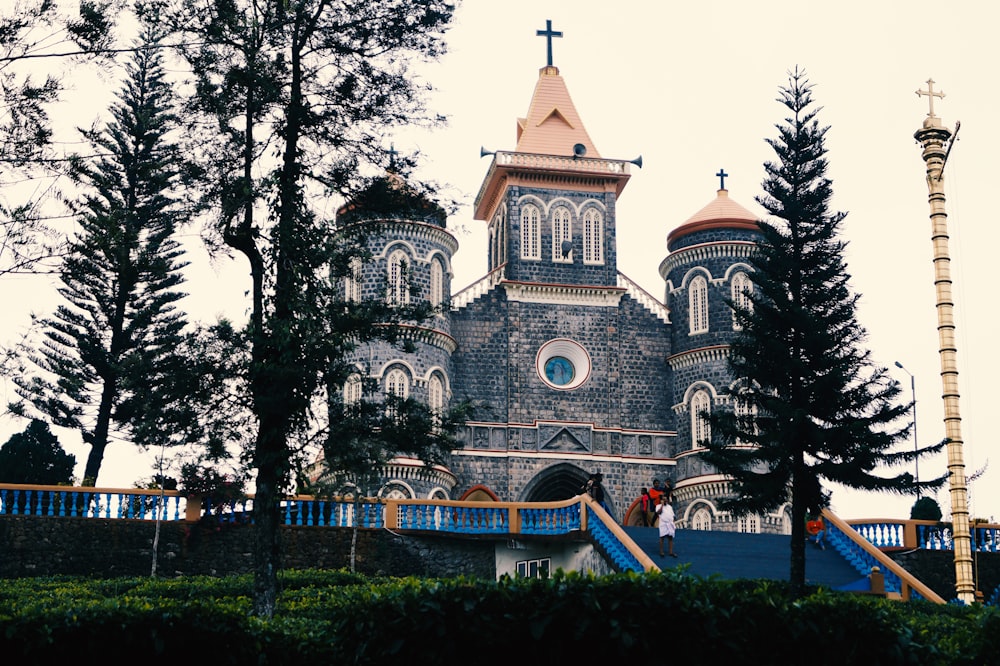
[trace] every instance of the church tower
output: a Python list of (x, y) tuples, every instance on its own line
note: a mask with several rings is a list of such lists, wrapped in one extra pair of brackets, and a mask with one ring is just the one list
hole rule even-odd
[[(362, 399), (363, 385), (374, 386), (377, 392), (420, 400), (433, 410), (447, 410), (452, 397), (452, 370), (451, 355), (457, 345), (450, 333), (450, 319), (445, 305), (451, 288), (451, 260), (458, 247), (457, 239), (446, 229), (446, 213), (441, 207), (413, 189), (399, 176), (390, 172), (372, 183), (338, 211), (337, 226), (345, 233), (358, 232), (369, 260), (356, 259), (343, 285), (345, 301), (383, 300), (389, 304), (401, 305), (427, 302), (440, 311), (427, 319), (406, 326), (406, 346), (375, 340), (363, 344), (350, 355), (354, 371), (343, 386), (342, 404), (349, 404)], [(456, 482), (454, 476), (445, 468), (426, 468), (419, 460), (398, 456), (382, 471), (380, 488), (367, 490), (381, 497), (405, 499), (448, 499)]]
[(731, 199), (725, 185), (726, 172), (719, 170), (720, 187), (714, 199), (669, 234), (667, 240), (668, 255), (660, 265), (659, 271), (666, 284), (666, 299), (673, 321), (669, 364), (673, 372), (672, 407), (677, 419), (677, 445), (674, 478), (676, 508), (681, 524), (690, 528), (748, 532), (786, 533), (788, 527), (784, 511), (766, 516), (748, 516), (737, 519), (717, 509), (718, 500), (730, 493), (729, 482), (701, 460), (701, 442), (712, 437), (710, 425), (703, 415), (714, 411), (737, 409), (739, 404), (734, 398), (742, 388), (733, 381), (727, 366), (730, 342), (739, 329), (730, 302), (749, 304), (748, 291), (753, 289), (750, 255), (761, 237), (756, 215)]
[(565, 499), (576, 495), (590, 472), (602, 472), (609, 506), (618, 519), (653, 477), (667, 478), (673, 422), (668, 390), (669, 316), (665, 307), (618, 272), (615, 209), (636, 161), (602, 158), (573, 102), (566, 83), (551, 58), (551, 37), (560, 36), (549, 28), (538, 33), (549, 39), (549, 61), (539, 72), (526, 116), (517, 120), (514, 150), (495, 152), (475, 203), (474, 217), (489, 225), (488, 275), (452, 299), (452, 330), (459, 345), (453, 357), (456, 396), (477, 400), (488, 407), (466, 430), (463, 450), (455, 451), (451, 463), (457, 477), (488, 487), (492, 495), (504, 500), (537, 501)]

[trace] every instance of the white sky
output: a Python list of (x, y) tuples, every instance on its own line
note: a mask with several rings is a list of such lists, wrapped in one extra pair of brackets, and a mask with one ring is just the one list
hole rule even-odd
[[(988, 419), (990, 382), (998, 370), (989, 339), (995, 326), (987, 281), (998, 239), (989, 167), (1000, 150), (1000, 130), (994, 119), (1000, 95), (991, 78), (1000, 5), (985, 0), (944, 4), (919, 0), (896, 4), (845, 0), (814, 10), (809, 3), (726, 0), (699, 2), (559, 0), (465, 0), (448, 35), (450, 54), (424, 71), (437, 90), (431, 107), (449, 117), (449, 126), (432, 134), (401, 134), (391, 139), (399, 151), (421, 150), (426, 161), (418, 176), (450, 185), (467, 203), (449, 222), (462, 245), (454, 261), (454, 292), (483, 276), (486, 266), (485, 223), (473, 220), (470, 207), (490, 162), (478, 150), (513, 150), (516, 118), (525, 115), (539, 68), (545, 64), (545, 40), (534, 34), (549, 18), (564, 37), (553, 40), (554, 57), (587, 130), (603, 158), (643, 159), (619, 201), (617, 221), (619, 269), (659, 299), (665, 295), (657, 267), (666, 254), (666, 235), (715, 197), (718, 169), (725, 168), (730, 198), (763, 215), (755, 200), (764, 176), (762, 163), (774, 157), (766, 142), (786, 114), (774, 98), (796, 64), (808, 72), (825, 126), (835, 209), (849, 212), (843, 228), (853, 289), (863, 295), (858, 313), (876, 362), (890, 368), (909, 396), (909, 375), (893, 366), (899, 360), (916, 378), (917, 436), (922, 444), (944, 438), (928, 203), (923, 164), (914, 136), (927, 112), (927, 100), (914, 94), (930, 77), (947, 96), (934, 107), (948, 128), (961, 120), (962, 130), (947, 165), (946, 184), (956, 315), (964, 456), (968, 473), (993, 463), (970, 487), (971, 515), (984, 518), (1000, 514), (1000, 471)], [(189, 305), (194, 318), (244, 310), (245, 267), (238, 262), (193, 273), (187, 289), (202, 296)], [(844, 518), (907, 518), (913, 499), (834, 489), (833, 508)], [(29, 281), (2, 279), (0, 287), (5, 307), (4, 340), (49, 298), (26, 287)], [(149, 470), (123, 443), (109, 447), (99, 485), (128, 485)], [(944, 454), (920, 463), (921, 478), (946, 472)], [(0, 419), (0, 443), (24, 424)], [(87, 451), (60, 434), (63, 443), (83, 464)], [(946, 515), (951, 502), (944, 490), (937, 496)], [(80, 106), (66, 107), (81, 125)]]

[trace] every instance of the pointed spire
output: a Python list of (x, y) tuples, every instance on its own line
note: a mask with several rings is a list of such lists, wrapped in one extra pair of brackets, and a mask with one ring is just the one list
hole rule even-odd
[(587, 158), (601, 158), (588, 134), (570, 96), (564, 80), (560, 75), (557, 67), (548, 67), (541, 68), (526, 118), (518, 118), (516, 152), (568, 156), (574, 156), (574, 147), (578, 144), (584, 146)]

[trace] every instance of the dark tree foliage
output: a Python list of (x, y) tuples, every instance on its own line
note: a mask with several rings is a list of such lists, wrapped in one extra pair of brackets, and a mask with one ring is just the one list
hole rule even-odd
[[(473, 415), (473, 403), (464, 401), (441, 411), (435, 411), (422, 401), (385, 392), (377, 379), (370, 377), (361, 378), (361, 399), (345, 404), (341, 387), (343, 382), (331, 382), (330, 391), (328, 428), (323, 443), (323, 475), (311, 490), (316, 495), (341, 495), (350, 492), (357, 506), (363, 497), (373, 497), (383, 481), (387, 465), (397, 456), (416, 458), (428, 467), (446, 464), (450, 453), (456, 446), (455, 432)], [(358, 525), (355, 520), (351, 553), (351, 571), (355, 569), (355, 549)]]
[[(166, 135), (174, 125), (170, 90), (164, 80), (159, 54), (155, 48), (137, 49), (127, 69), (127, 80), (112, 111), (113, 120), (101, 131), (85, 131), (86, 136), (104, 156), (95, 162), (76, 161), (73, 174), (86, 193), (79, 201), (71, 201), (80, 227), (60, 270), (60, 294), (67, 300), (45, 324), (44, 338), (31, 360), (43, 373), (15, 377), (19, 395), (59, 426), (77, 430), (90, 448), (83, 483), (95, 484), (107, 446), (115, 432), (126, 435), (131, 427), (151, 418), (160, 401), (148, 399), (155, 392), (160, 370), (178, 347), (185, 320), (174, 304), (184, 295), (179, 290), (182, 249), (174, 239), (180, 208), (174, 197), (179, 154)], [(156, 43), (150, 38), (144, 42), (151, 47)]]
[(911, 508), (910, 519), (917, 520), (925, 520), (940, 521), (942, 517), (942, 513), (939, 503), (932, 497), (927, 496), (917, 499)]
[(374, 328), (372, 323), (415, 319), (415, 313), (397, 313), (396, 317), (368, 318), (363, 308), (344, 307), (336, 278), (346, 275), (344, 237), (332, 234), (331, 222), (319, 213), (331, 194), (345, 194), (356, 188), (360, 164), (381, 162), (384, 133), (393, 126), (412, 124), (425, 117), (422, 86), (407, 69), (412, 59), (436, 57), (443, 49), (442, 35), (454, 8), (442, 0), (284, 0), (196, 0), (178, 4), (177, 25), (197, 45), (185, 50), (194, 78), (189, 120), (196, 133), (191, 153), (199, 157), (205, 198), (217, 221), (215, 239), (245, 257), (250, 269), (250, 320), (247, 336), (250, 357), (245, 377), (246, 397), (258, 425), (249, 456), (256, 475), (254, 517), (256, 534), (254, 608), (256, 614), (271, 617), (277, 596), (280, 564), (280, 498), (292, 482), (293, 440), (308, 430), (312, 403), (322, 386), (327, 368), (369, 330), (392, 337), (391, 327)]
[[(723, 506), (739, 514), (776, 509), (792, 499), (791, 582), (797, 593), (803, 589), (805, 572), (804, 525), (807, 512), (827, 507), (829, 494), (823, 487), (824, 480), (861, 490), (915, 493), (918, 487), (910, 473), (882, 476), (879, 472), (941, 448), (941, 444), (917, 452), (893, 450), (908, 435), (908, 426), (897, 426), (908, 415), (909, 404), (894, 404), (901, 390), (884, 367), (876, 366), (863, 345), (867, 334), (855, 318), (858, 295), (851, 293), (839, 232), (846, 214), (829, 211), (833, 183), (827, 178), (824, 138), (828, 128), (819, 126), (808, 79), (796, 68), (777, 100), (792, 114), (777, 126), (778, 136), (768, 141), (778, 160), (765, 163), (764, 194), (756, 199), (775, 220), (760, 222), (762, 238), (752, 259), (754, 287), (749, 310), (734, 305), (741, 328), (730, 349), (730, 370), (739, 387), (735, 397), (742, 409), (711, 415), (715, 440), (706, 442), (706, 460), (732, 478), (734, 496)], [(919, 488), (939, 488), (945, 477), (919, 483)]]
[[(59, 4), (51, 0), (31, 1), (19, 0), (0, 10), (0, 186), (42, 175), (51, 176), (61, 174), (64, 163), (51, 154), (49, 149), (53, 136), (48, 110), (49, 105), (56, 101), (62, 89), (62, 76), (58, 70), (67, 64), (79, 67), (84, 59), (100, 59), (112, 36), (112, 18), (117, 15), (113, 2), (80, 2), (74, 13), (63, 13)], [(62, 250), (42, 210), (43, 202), (33, 193), (28, 201), (20, 201), (11, 187), (0, 198), (0, 274), (51, 271), (50, 263)], [(48, 188), (26, 188), (31, 192)]]
[(0, 449), (0, 483), (35, 484), (46, 485), (67, 484), (73, 482), (73, 472), (76, 462), (75, 456), (64, 451), (57, 438), (50, 430), (48, 424), (43, 421), (35, 419), (30, 422), (23, 432), (14, 434)]

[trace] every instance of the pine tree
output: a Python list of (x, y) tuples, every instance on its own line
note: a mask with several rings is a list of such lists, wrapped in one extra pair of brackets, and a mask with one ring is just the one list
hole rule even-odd
[[(741, 327), (730, 348), (730, 369), (739, 389), (736, 396), (740, 409), (711, 415), (716, 441), (706, 442), (706, 460), (732, 478), (733, 497), (722, 504), (737, 514), (776, 509), (791, 498), (792, 515), (790, 578), (794, 595), (802, 594), (805, 577), (804, 525), (807, 512), (818, 511), (830, 503), (824, 480), (860, 490), (915, 493), (918, 487), (909, 473), (881, 477), (878, 471), (914, 460), (914, 451), (894, 451), (895, 445), (907, 437), (909, 425), (899, 427), (911, 406), (895, 403), (901, 388), (862, 346), (867, 334), (855, 318), (859, 295), (851, 292), (839, 229), (847, 213), (831, 212), (832, 183), (827, 177), (825, 138), (828, 128), (819, 125), (808, 78), (796, 67), (777, 100), (792, 114), (778, 127), (778, 138), (767, 140), (778, 160), (765, 163), (764, 195), (756, 200), (775, 219), (759, 223), (762, 236), (752, 260), (754, 288), (747, 308), (732, 303)], [(939, 488), (945, 477), (919, 483), (919, 488)], [(941, 444), (921, 450), (920, 455), (940, 449)]]
[[(85, 444), (91, 446), (84, 473), (84, 484), (95, 484), (108, 445), (115, 433), (127, 436), (129, 428), (158, 407), (155, 400), (148, 399), (157, 369), (177, 347), (185, 321), (174, 305), (184, 294), (176, 289), (181, 282), (182, 251), (174, 237), (179, 208), (174, 195), (180, 158), (167, 136), (176, 121), (171, 109), (171, 95), (153, 39), (146, 37), (147, 49), (138, 49), (127, 67), (127, 79), (112, 112), (113, 120), (101, 131), (84, 131), (102, 157), (93, 163), (79, 159), (74, 166), (74, 177), (87, 193), (78, 202), (72, 202), (80, 228), (61, 267), (59, 292), (66, 300), (44, 324), (44, 339), (30, 359), (43, 373), (15, 378), (20, 396), (60, 426), (79, 431)], [(147, 399), (134, 399), (140, 393)]]

